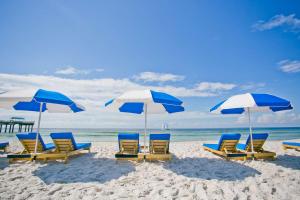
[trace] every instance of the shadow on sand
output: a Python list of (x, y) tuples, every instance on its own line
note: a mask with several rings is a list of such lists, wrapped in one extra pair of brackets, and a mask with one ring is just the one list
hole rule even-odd
[(71, 158), (67, 164), (57, 162), (53, 162), (49, 161), (46, 165), (40, 167), (32, 173), (37, 176), (47, 184), (56, 183), (77, 183), (98, 182), (103, 183), (109, 181), (113, 179), (117, 179), (122, 176), (126, 175), (131, 172), (135, 171), (135, 167), (133, 163), (125, 161), (118, 162), (114, 159), (106, 158), (96, 158), (94, 153), (83, 155), (75, 158)]
[(271, 161), (268, 161), (279, 166), (281, 166), (287, 168), (295, 169), (296, 170), (300, 170), (300, 156), (296, 156), (285, 154), (283, 155), (278, 155), (275, 160)]
[(8, 167), (9, 163), (8, 164), (8, 159), (5, 157), (0, 157), (0, 170), (2, 170), (7, 167)]
[(246, 178), (261, 174), (260, 172), (252, 168), (239, 163), (234, 161), (229, 161), (222, 159), (213, 158), (197, 157), (189, 157), (183, 158), (173, 157), (172, 162), (166, 162), (164, 165), (165, 168), (172, 171), (177, 174), (192, 178), (199, 178), (208, 180), (212, 180), (214, 179), (218, 180), (229, 181), (242, 180)]

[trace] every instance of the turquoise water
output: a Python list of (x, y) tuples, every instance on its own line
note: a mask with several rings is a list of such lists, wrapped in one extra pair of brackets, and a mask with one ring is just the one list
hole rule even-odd
[[(176, 129), (168, 130), (164, 131), (156, 129), (148, 130), (149, 133), (171, 133), (171, 141), (197, 141), (218, 140), (221, 133), (242, 133), (242, 140), (246, 138), (248, 134), (249, 130), (248, 128), (216, 128), (214, 129)], [(141, 138), (143, 135), (143, 129), (41, 129), (41, 133), (46, 142), (50, 142), (51, 140), (49, 136), (50, 132), (72, 132), (75, 136), (77, 141), (117, 141), (117, 132), (137, 132), (141, 133)], [(269, 140), (281, 140), (300, 139), (300, 127), (285, 127), (283, 128), (255, 128), (253, 132), (260, 133), (269, 133)], [(0, 141), (10, 141), (17, 140), (15, 134), (9, 133), (0, 133)]]

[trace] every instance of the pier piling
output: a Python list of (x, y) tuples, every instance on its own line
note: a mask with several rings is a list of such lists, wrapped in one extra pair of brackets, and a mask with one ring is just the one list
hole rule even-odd
[[(15, 126), (18, 125), (18, 132), (22, 132), (24, 128), (24, 132), (28, 132), (33, 130), (34, 122), (35, 121), (24, 121), (6, 120), (0, 120), (0, 133), (2, 133), (2, 129), (6, 134), (8, 130), (8, 132), (11, 133), (15, 132)], [(5, 125), (5, 129), (4, 127)]]

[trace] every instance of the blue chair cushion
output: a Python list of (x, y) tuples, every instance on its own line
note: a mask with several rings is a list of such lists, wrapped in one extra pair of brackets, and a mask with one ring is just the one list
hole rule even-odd
[[(252, 139), (255, 140), (266, 140), (268, 137), (268, 133), (253, 133), (252, 135)], [(250, 135), (250, 133), (246, 141), (246, 145), (249, 145), (251, 140)]]
[(287, 145), (300, 147), (300, 143), (296, 142), (283, 142), (283, 144)]
[(241, 134), (231, 133), (225, 133), (227, 134), (222, 134), (218, 143), (219, 144), (203, 144), (203, 146), (214, 149), (215, 150), (220, 150), (222, 144), (224, 140), (239, 140), (241, 136)]
[(53, 140), (58, 139), (67, 139), (71, 140), (72, 144), (73, 144), (74, 150), (77, 150), (90, 147), (91, 145), (91, 143), (76, 143), (76, 142), (73, 136), (72, 132), (64, 132), (60, 133), (51, 133), (50, 135)]
[(0, 148), (4, 148), (8, 146), (10, 144), (7, 142), (3, 142), (5, 143), (0, 143)]
[(118, 136), (118, 140), (139, 140), (139, 133), (119, 133)]
[(242, 150), (246, 150), (247, 145), (245, 144), (238, 143), (236, 147), (238, 149)]
[[(22, 133), (16, 134), (17, 138), (20, 140), (34, 140), (35, 142), (37, 133), (35, 132), (30, 132), (28, 133)], [(43, 149), (43, 150), (47, 150), (46, 147), (46, 146), (40, 134), (38, 134), (38, 139), (42, 145)]]
[(150, 134), (150, 140), (170, 140), (170, 134)]
[(235, 133), (225, 133), (227, 134), (222, 134), (218, 144), (218, 149), (219, 151), (224, 140), (239, 140), (241, 136), (241, 134)]
[(204, 143), (203, 146), (207, 147), (214, 150), (219, 150), (219, 145), (217, 144), (208, 144)]
[(118, 133), (118, 137), (119, 149), (120, 147), (120, 140), (137, 140), (138, 142), (138, 152), (140, 152), (139, 136), (139, 133)]
[(77, 143), (76, 146), (77, 151), (79, 149), (83, 149), (90, 148), (91, 147), (91, 143)]
[(45, 144), (45, 150), (50, 150), (55, 148), (55, 145), (52, 143), (47, 143), (49, 144)]

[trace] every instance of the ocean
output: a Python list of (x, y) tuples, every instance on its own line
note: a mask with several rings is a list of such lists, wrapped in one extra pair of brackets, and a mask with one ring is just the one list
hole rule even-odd
[[(247, 128), (216, 128), (210, 129), (202, 128), (200, 129), (173, 129), (169, 130), (149, 129), (147, 133), (171, 133), (171, 141), (199, 141), (218, 140), (222, 132), (223, 133), (242, 133), (242, 140), (244, 140), (248, 137), (249, 129)], [(108, 141), (112, 142), (117, 141), (117, 136), (118, 132), (133, 132), (140, 133), (141, 141), (143, 141), (142, 137), (144, 132), (143, 129), (41, 129), (41, 134), (43, 138), (47, 142), (51, 142), (51, 138), (48, 136), (52, 132), (71, 132), (75, 135), (76, 141), (80, 142), (93, 141), (91, 142), (100, 141)], [(269, 140), (283, 140), (300, 139), (300, 127), (272, 127), (268, 128), (254, 128), (254, 133), (269, 133)], [(0, 141), (12, 141), (17, 140), (15, 133), (0, 133)]]

